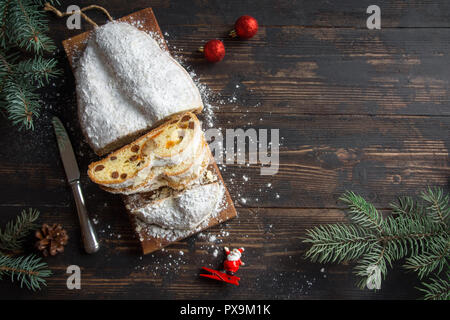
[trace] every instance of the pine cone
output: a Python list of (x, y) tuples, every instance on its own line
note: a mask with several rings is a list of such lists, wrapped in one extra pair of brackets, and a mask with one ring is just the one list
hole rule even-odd
[(47, 224), (42, 224), (41, 230), (37, 230), (35, 234), (36, 238), (39, 239), (36, 243), (36, 247), (42, 252), (44, 256), (48, 256), (49, 254), (52, 256), (64, 252), (64, 247), (67, 243), (69, 238), (65, 230), (63, 229), (61, 224), (53, 224), (51, 227)]

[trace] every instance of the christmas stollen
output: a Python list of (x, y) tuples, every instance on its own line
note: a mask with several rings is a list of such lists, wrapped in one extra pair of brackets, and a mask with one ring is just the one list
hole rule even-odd
[(187, 111), (199, 112), (204, 108), (199, 91), (191, 78), (184, 68), (165, 51), (161, 49), (157, 42), (148, 34), (127, 23), (115, 22), (110, 22), (102, 26), (95, 28), (88, 40), (86, 48), (76, 64), (75, 76), (76, 82), (79, 118), (81, 126), (87, 140), (95, 152), (101, 156), (122, 145), (131, 141), (145, 131), (171, 116)]
[[(102, 155), (129, 144), (89, 167), (91, 179), (108, 192), (121, 194), (131, 221), (141, 242), (143, 254), (147, 254), (236, 216), (234, 205), (202, 132), (197, 118), (191, 112), (201, 111), (202, 105), (197, 88), (189, 88), (191, 79), (183, 69), (186, 92), (181, 96), (176, 93), (181, 87), (166, 79), (160, 82), (164, 89), (154, 83), (155, 90), (146, 92), (146, 86), (152, 86), (152, 79), (136, 80), (126, 67), (138, 72), (135, 62), (140, 59), (126, 46), (148, 47), (153, 46), (147, 38), (144, 45), (132, 43), (137, 38), (129, 37), (123, 33), (138, 34), (124, 23), (140, 31), (139, 40), (149, 36), (158, 38), (164, 52), (170, 57), (158, 24), (151, 8), (147, 8), (117, 20), (104, 26), (63, 41), (63, 45), (78, 81), (88, 74), (98, 72), (97, 79), (84, 88), (77, 88), (80, 120), (85, 136), (96, 153)], [(166, 106), (154, 95), (160, 92), (174, 96), (173, 101), (180, 98), (175, 107)], [(104, 89), (108, 90), (107, 104), (102, 99), (106, 97), (96, 94)], [(178, 71), (168, 75), (169, 79), (179, 71), (173, 62), (169, 62), (170, 67)], [(116, 27), (122, 35), (118, 36), (108, 33)], [(102, 106), (108, 108), (108, 103), (118, 110), (96, 109)], [(181, 129), (186, 131), (180, 141), (177, 132)], [(113, 122), (108, 112), (112, 113), (118, 122)], [(95, 171), (96, 165), (103, 165), (102, 170)], [(126, 57), (115, 57), (127, 51)], [(91, 112), (83, 112), (83, 104)], [(159, 55), (159, 51), (153, 48), (153, 54)], [(140, 77), (152, 76), (141, 72)], [(118, 161), (120, 155), (120, 161), (113, 165), (108, 162)], [(117, 158), (111, 161), (114, 153)], [(96, 31), (102, 28), (107, 31)], [(86, 63), (91, 65), (88, 69)]]
[(199, 121), (193, 113), (189, 112), (181, 115), (172, 117), (172, 119), (129, 144), (112, 153), (105, 158), (89, 165), (88, 174), (92, 181), (102, 186), (106, 190), (113, 193), (131, 194), (146, 191), (150, 191), (165, 185), (169, 185), (176, 189), (181, 189), (200, 176), (201, 170), (207, 166), (206, 151), (207, 145), (204, 139)]

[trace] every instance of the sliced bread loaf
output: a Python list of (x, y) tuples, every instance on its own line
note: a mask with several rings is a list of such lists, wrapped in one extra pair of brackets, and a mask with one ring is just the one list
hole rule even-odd
[(88, 174), (92, 181), (104, 187), (108, 192), (129, 194), (148, 190), (151, 185), (155, 188), (168, 183), (158, 183), (161, 175), (168, 171), (175, 175), (183, 173), (187, 171), (198, 162), (206, 147), (199, 121), (193, 113), (188, 112), (174, 117), (169, 121), (138, 139), (132, 143), (114, 152), (102, 160), (89, 164)]
[(148, 138), (156, 133), (152, 131), (135, 141), (130, 145), (125, 146), (109, 155), (104, 159), (90, 164), (88, 168), (88, 175), (93, 182), (103, 185), (120, 185), (124, 187), (131, 185), (134, 177), (138, 174), (138, 172), (146, 168), (150, 165), (151, 158), (143, 158), (140, 151), (143, 144)]
[[(128, 195), (132, 194), (152, 191), (164, 186), (169, 186), (174, 189), (180, 190), (195, 183), (196, 181), (205, 171), (210, 162), (210, 155), (206, 141), (202, 138), (201, 148), (198, 148), (195, 157), (179, 164), (179, 165), (160, 167), (151, 167), (147, 177), (142, 183), (136, 184), (123, 188), (115, 188), (103, 186), (101, 188), (111, 193)], [(141, 172), (147, 171), (146, 169)]]

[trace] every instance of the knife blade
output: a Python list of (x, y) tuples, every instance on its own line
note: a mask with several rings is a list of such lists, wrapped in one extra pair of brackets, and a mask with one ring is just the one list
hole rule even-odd
[(96, 234), (91, 221), (89, 218), (81, 188), (80, 181), (80, 174), (78, 166), (68, 134), (61, 121), (57, 117), (53, 117), (52, 122), (57, 140), (58, 146), (68, 182), (71, 187), (74, 196), (82, 234), (82, 238), (85, 250), (88, 253), (93, 253), (98, 251), (100, 247)]
[(66, 174), (69, 183), (80, 178), (80, 174), (78, 166), (73, 150), (71, 143), (66, 130), (61, 121), (57, 117), (53, 117), (52, 122), (56, 136), (59, 150), (60, 154)]

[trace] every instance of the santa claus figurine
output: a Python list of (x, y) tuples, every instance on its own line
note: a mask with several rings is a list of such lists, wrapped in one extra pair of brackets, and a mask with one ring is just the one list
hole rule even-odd
[(236, 272), (238, 271), (239, 267), (244, 265), (244, 264), (241, 260), (241, 256), (243, 252), (245, 249), (244, 248), (234, 249), (231, 252), (228, 247), (224, 247), (225, 252), (227, 256), (225, 261), (224, 262), (224, 268), (226, 272), (232, 275)]

